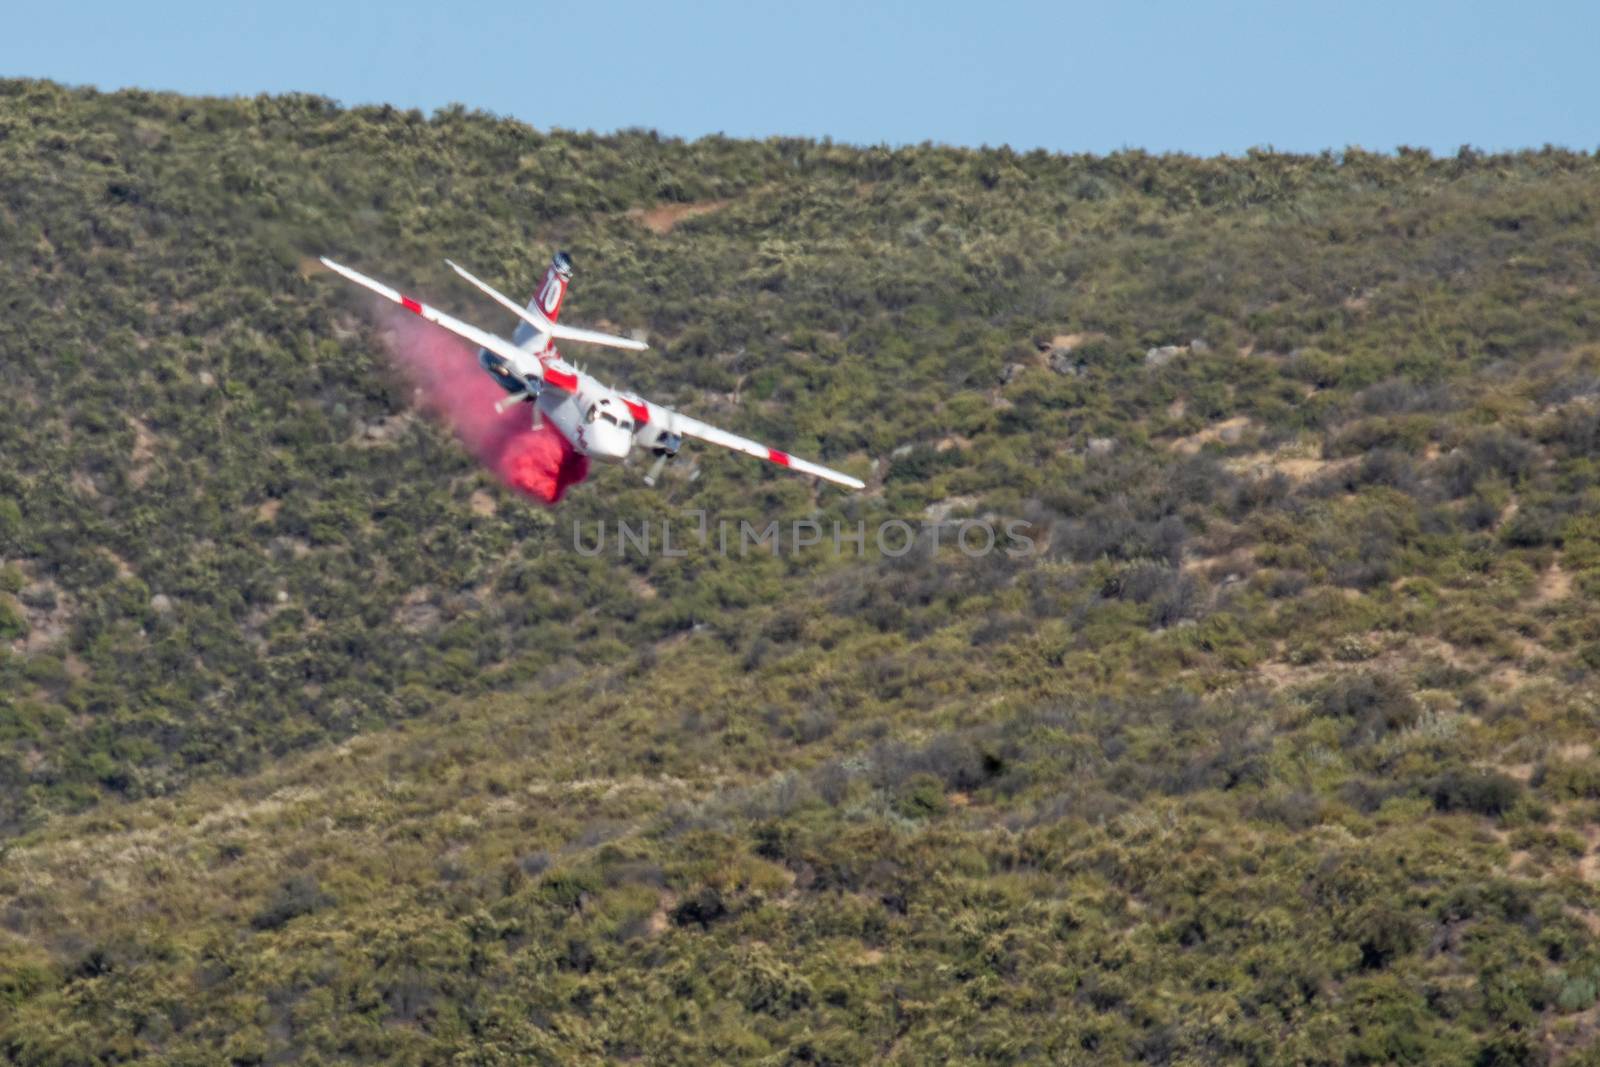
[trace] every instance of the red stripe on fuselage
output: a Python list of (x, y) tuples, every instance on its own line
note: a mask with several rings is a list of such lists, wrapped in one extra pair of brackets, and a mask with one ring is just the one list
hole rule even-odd
[(790, 466), (790, 456), (784, 452), (774, 449), (768, 449), (768, 459), (775, 464), (786, 467)]
[(418, 315), (422, 315), (422, 305), (418, 302), (402, 294), (400, 297), (400, 302), (404, 308)]

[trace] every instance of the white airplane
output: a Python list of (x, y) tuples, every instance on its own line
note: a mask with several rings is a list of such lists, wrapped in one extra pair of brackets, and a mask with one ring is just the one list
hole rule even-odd
[(657, 457), (645, 480), (653, 486), (664, 463), (678, 452), (684, 436), (712, 443), (856, 490), (865, 486), (859, 479), (734, 434), (608, 386), (561, 359), (555, 341), (568, 340), (631, 350), (646, 350), (645, 343), (561, 324), (556, 320), (573, 271), (570, 258), (563, 252), (555, 254), (541, 287), (525, 309), (448, 259), (451, 269), (521, 319), (510, 341), (466, 323), (323, 256), (320, 261), (329, 269), (479, 346), (479, 364), (510, 394), (496, 406), (500, 410), (520, 402), (533, 403), (535, 424), (541, 417), (560, 432), (579, 454), (607, 460), (624, 460), (636, 443), (647, 448)]

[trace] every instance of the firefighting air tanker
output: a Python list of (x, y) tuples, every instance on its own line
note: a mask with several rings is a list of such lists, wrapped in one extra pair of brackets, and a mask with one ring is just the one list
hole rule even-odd
[(455, 272), (521, 320), (509, 341), (451, 316), (323, 256), (324, 266), (430, 322), (479, 346), (478, 363), (508, 394), (495, 407), (501, 411), (520, 403), (532, 404), (535, 427), (542, 421), (557, 430), (578, 455), (620, 462), (637, 446), (648, 449), (656, 458), (645, 480), (653, 485), (664, 463), (677, 453), (685, 437), (711, 443), (854, 489), (865, 487), (861, 480), (723, 430), (602, 383), (562, 359), (555, 346), (558, 339), (632, 350), (646, 350), (645, 343), (559, 323), (557, 317), (574, 268), (565, 252), (555, 254), (541, 286), (525, 309), (454, 263), (447, 261)]

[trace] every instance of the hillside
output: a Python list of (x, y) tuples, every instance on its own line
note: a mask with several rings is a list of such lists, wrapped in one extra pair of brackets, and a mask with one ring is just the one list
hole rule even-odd
[[(11, 402), (0, 424), (0, 1057), (17, 1063), (612, 1062), (1581, 1063), (1600, 1028), (1600, 609), (1600, 157), (1566, 152), (1091, 157), (548, 132), (460, 108), (425, 116), (296, 96), (223, 101), (0, 80), (0, 346)], [(741, 457), (696, 448), (652, 491), (639, 468), (601, 468), (552, 512), (501, 487), (413, 405), (369, 304), (314, 264), (326, 252), (491, 328), (510, 324), (447, 271), (446, 255), (519, 295), (561, 246), (579, 266), (563, 320), (649, 333), (649, 353), (582, 352), (599, 374), (702, 417), (868, 478), (868, 492), (848, 495)], [(685, 555), (577, 551), (572, 528), (682, 521), (690, 510), (733, 523), (1017, 522), (1039, 550), (965, 554), (950, 536), (907, 553), (721, 551), (687, 540)]]

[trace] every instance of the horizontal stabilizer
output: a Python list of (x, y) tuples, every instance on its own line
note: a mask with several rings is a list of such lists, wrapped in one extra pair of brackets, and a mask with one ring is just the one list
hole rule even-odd
[(454, 262), (446, 259), (447, 264), (463, 278), (541, 333), (554, 338), (638, 351), (646, 350), (649, 346), (643, 342), (566, 325), (550, 320), (535, 307), (524, 308), (476, 277)]

